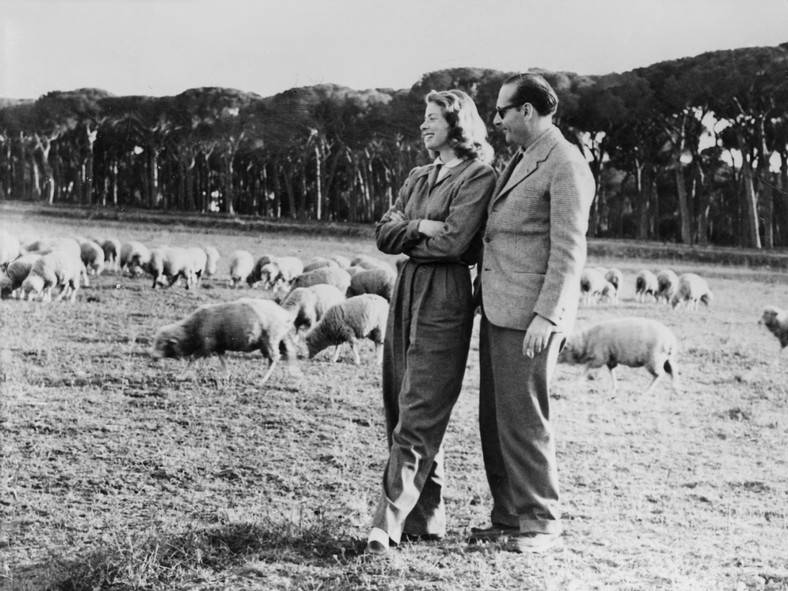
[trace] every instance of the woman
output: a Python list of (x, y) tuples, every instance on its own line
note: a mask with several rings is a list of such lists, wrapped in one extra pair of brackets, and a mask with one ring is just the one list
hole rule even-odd
[(479, 257), (487, 206), (495, 185), (495, 173), (489, 165), (493, 152), (486, 140), (486, 129), (470, 96), (458, 89), (427, 94), (424, 121), (420, 127), (424, 145), (435, 159), (432, 164), (412, 169), (393, 206), (376, 225), (376, 243), (381, 252), (408, 255), (408, 260), (400, 268), (390, 306), (384, 350), (383, 377), (383, 397), (390, 454), (383, 479), (383, 491), (375, 512), (366, 552), (385, 555), (390, 545), (405, 540), (440, 539), (445, 535), (446, 521), (442, 490), (444, 475), (442, 440), (452, 411), (461, 389), (473, 325), (473, 308), (470, 269)]

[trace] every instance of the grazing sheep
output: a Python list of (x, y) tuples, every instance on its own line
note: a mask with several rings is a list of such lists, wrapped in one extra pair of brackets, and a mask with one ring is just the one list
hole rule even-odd
[(378, 269), (363, 269), (352, 276), (350, 280), (350, 284), (347, 290), (347, 297), (351, 297), (367, 293), (375, 294), (380, 296), (390, 302), (393, 292), (397, 276), (384, 268)]
[(217, 273), (218, 262), (221, 258), (220, 254), (216, 248), (212, 246), (207, 246), (204, 248), (206, 255), (207, 259), (205, 269), (205, 275), (210, 277)]
[(56, 251), (67, 252), (81, 258), (81, 249), (80, 244), (75, 238), (50, 238), (48, 239), (40, 239), (25, 245), (24, 251), (27, 252), (37, 253), (43, 255)]
[(665, 269), (657, 272), (657, 278), (658, 288), (656, 296), (657, 301), (661, 303), (664, 299), (664, 304), (669, 304), (677, 289), (678, 285), (678, 275), (673, 271), (669, 269)]
[(4, 267), (12, 261), (18, 258), (22, 253), (22, 247), (18, 238), (14, 235), (1, 230), (0, 231), (0, 268)]
[(668, 327), (658, 321), (644, 318), (623, 318), (601, 322), (583, 330), (576, 331), (569, 336), (565, 345), (558, 358), (559, 362), (571, 364), (585, 363), (585, 370), (580, 377), (581, 381), (592, 370), (606, 365), (610, 371), (613, 395), (617, 389), (617, 382), (614, 369), (619, 364), (631, 367), (645, 367), (654, 378), (646, 391), (646, 395), (651, 392), (659, 378), (666, 373), (671, 375), (674, 391), (678, 391), (678, 372), (675, 358), (678, 352), (678, 345), (676, 337)]
[(261, 281), (263, 285), (263, 289), (270, 290), (276, 289), (279, 286), (285, 285), (290, 286), (292, 282), (295, 278), (303, 273), (303, 262), (297, 257), (276, 257), (275, 260), (263, 266), (261, 270)]
[(169, 287), (177, 282), (182, 276), (186, 281), (186, 290), (196, 283), (196, 277), (194, 271), (194, 262), (188, 250), (180, 247), (162, 247), (151, 250), (149, 262), (144, 268), (153, 279), (152, 288), (154, 289), (159, 285)]
[(323, 257), (314, 257), (309, 263), (305, 264), (303, 270), (303, 274), (313, 270), (324, 267), (338, 267), (340, 266), (337, 261)]
[(764, 325), (780, 341), (780, 349), (774, 363), (779, 362), (779, 358), (782, 351), (788, 344), (788, 313), (777, 306), (767, 306), (764, 310), (761, 318), (758, 323)]
[(705, 279), (694, 273), (687, 273), (679, 276), (678, 286), (670, 302), (672, 309), (686, 309), (695, 310), (698, 308), (699, 302), (703, 302), (706, 306), (710, 305), (712, 298), (712, 293)]
[(290, 291), (281, 303), (282, 308), (291, 314), (296, 331), (303, 327), (310, 329), (318, 322), (329, 308), (345, 300), (345, 295), (333, 285), (325, 284), (317, 284), (307, 287), (297, 287)]
[(191, 261), (192, 269), (196, 281), (199, 281), (206, 272), (208, 257), (206, 252), (203, 248), (197, 247), (188, 247), (186, 250)]
[(605, 285), (602, 290), (599, 296), (599, 302), (607, 301), (613, 304), (618, 304), (619, 302), (618, 289), (614, 284), (607, 280), (605, 280)]
[(333, 285), (343, 293), (347, 291), (351, 283), (351, 277), (348, 272), (336, 266), (319, 267), (309, 272), (303, 273), (294, 278), (290, 284), (292, 288), (303, 287), (308, 287), (312, 285), (323, 284)]
[[(85, 240), (80, 243), (80, 249), (81, 259), (86, 269), (87, 275), (92, 274), (97, 276), (101, 274), (104, 268), (104, 251), (100, 245), (91, 240)], [(87, 280), (85, 284), (87, 285)]]
[(352, 297), (328, 309), (320, 320), (304, 337), (311, 358), (330, 345), (336, 346), (332, 361), (336, 362), (339, 355), (339, 346), (346, 341), (350, 343), (356, 365), (360, 365), (360, 358), (357, 347), (357, 339), (368, 338), (375, 343), (377, 363), (382, 364), (382, 345), (385, 337), (386, 323), (389, 305), (384, 298), (371, 293)]
[(655, 298), (658, 290), (658, 284), (656, 275), (652, 272), (647, 270), (642, 270), (636, 275), (635, 284), (636, 301), (643, 303), (649, 295)]
[(255, 261), (252, 272), (249, 275), (246, 280), (249, 286), (250, 287), (254, 287), (263, 280), (263, 276), (262, 275), (264, 266), (274, 262), (276, 257), (270, 254), (264, 254)]
[(247, 281), (254, 268), (254, 260), (252, 254), (245, 250), (237, 250), (232, 252), (229, 259), (230, 263), (230, 287), (237, 288), (243, 282)]
[(623, 286), (623, 275), (622, 271), (616, 268), (612, 268), (605, 271), (603, 275), (604, 275), (605, 279), (609, 282), (616, 288), (616, 291), (618, 294)]
[(371, 256), (370, 255), (360, 254), (350, 260), (350, 266), (359, 266), (366, 269), (379, 268), (384, 268), (396, 273), (396, 269), (394, 266), (387, 262)]
[(116, 272), (120, 270), (120, 259), (121, 245), (120, 241), (114, 238), (105, 238), (104, 240), (95, 240), (101, 247), (104, 253), (104, 258), (107, 268), (111, 269)]
[(334, 255), (329, 258), (337, 263), (340, 268), (347, 270), (351, 267), (350, 259), (342, 255)]
[(227, 374), (227, 367), (223, 357), (226, 351), (250, 352), (258, 349), (270, 363), (267, 371), (260, 383), (266, 383), (280, 358), (280, 350), (284, 352), (292, 376), (298, 372), (295, 365), (296, 351), (292, 338), (292, 325), (290, 315), (273, 301), (250, 298), (242, 298), (232, 302), (203, 305), (183, 320), (160, 328), (155, 335), (149, 354), (155, 359), (190, 357), (189, 362), (180, 377), (188, 371), (196, 359), (216, 354)]
[(581, 273), (580, 282), (581, 301), (586, 305), (598, 303), (603, 291), (608, 283), (603, 274), (596, 269), (590, 268), (584, 268)]
[(11, 296), (16, 292), (18, 297), (20, 291), (18, 291), (29, 274), (33, 265), (42, 255), (35, 253), (25, 253), (8, 264), (2, 276), (0, 276), (0, 298), (5, 299)]
[(137, 241), (133, 241), (122, 244), (120, 254), (120, 271), (126, 270), (132, 275), (137, 275), (142, 273), (150, 261), (151, 253), (149, 249), (143, 244)]
[(41, 301), (46, 302), (51, 301), (53, 288), (58, 286), (62, 288), (56, 299), (58, 301), (68, 294), (70, 302), (75, 301), (77, 292), (80, 286), (80, 279), (83, 275), (84, 266), (79, 255), (71, 249), (61, 250), (57, 249), (42, 255), (32, 265), (29, 273), (22, 283), (21, 289), (23, 296), (27, 299), (33, 299), (33, 295), (40, 295)]

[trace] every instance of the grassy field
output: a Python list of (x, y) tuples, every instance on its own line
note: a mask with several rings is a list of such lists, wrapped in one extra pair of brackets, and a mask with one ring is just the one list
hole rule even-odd
[[(386, 456), (378, 366), (374, 365), (372, 343), (363, 344), (361, 366), (355, 366), (348, 351), (333, 365), (328, 350), (313, 360), (301, 359), (302, 377), (294, 378), (281, 369), (262, 387), (257, 385), (267, 365), (258, 354), (228, 354), (229, 377), (214, 358), (198, 364), (196, 375), (177, 380), (185, 362), (166, 360), (156, 366), (146, 353), (157, 327), (187, 315), (200, 305), (264, 292), (226, 288), (227, 255), (236, 248), (283, 255), (377, 254), (372, 240), (293, 232), (269, 234), (189, 228), (179, 225), (138, 225), (7, 215), (2, 228), (25, 235), (113, 235), (150, 244), (215, 245), (224, 256), (219, 275), (196, 289), (151, 290), (148, 279), (103, 274), (80, 292), (75, 304), (0, 301), (1, 474), (0, 589), (184, 589), (597, 590), (702, 590), (788, 589), (788, 354), (777, 364), (778, 341), (756, 322), (765, 304), (788, 305), (788, 273), (763, 270), (611, 257), (588, 263), (621, 268), (626, 279), (621, 304), (580, 308), (577, 328), (612, 317), (637, 316), (659, 319), (673, 329), (681, 342), (681, 392), (664, 382), (647, 398), (642, 394), (651, 379), (644, 369), (620, 368), (618, 395), (610, 395), (608, 374), (579, 384), (580, 367), (559, 366), (553, 396), (566, 534), (563, 548), (542, 556), (514, 555), (495, 545), (467, 546), (469, 527), (486, 524), (490, 507), (477, 430), (478, 352), (474, 337), (464, 389), (447, 434), (449, 532), (442, 543), (404, 544), (383, 561), (362, 554)], [(677, 313), (663, 305), (635, 303), (633, 282), (638, 269), (668, 267), (707, 276), (715, 297), (712, 307)]]

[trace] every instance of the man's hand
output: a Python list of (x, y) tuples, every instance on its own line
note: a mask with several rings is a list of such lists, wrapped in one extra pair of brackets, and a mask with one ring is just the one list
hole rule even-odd
[(546, 348), (551, 335), (555, 330), (555, 325), (549, 320), (537, 314), (534, 317), (527, 330), (524, 338), (522, 350), (523, 355), (532, 358)]
[(391, 221), (398, 222), (402, 222), (406, 221), (406, 217), (405, 217), (404, 213), (398, 210), (393, 210), (395, 211), (390, 212), (388, 217), (390, 222)]
[(434, 237), (442, 230), (444, 226), (444, 222), (424, 219), (422, 219), (419, 223), (418, 229), (419, 233), (427, 237)]

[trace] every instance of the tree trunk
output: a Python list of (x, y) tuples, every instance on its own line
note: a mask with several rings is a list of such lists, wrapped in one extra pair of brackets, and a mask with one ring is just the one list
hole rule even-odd
[(741, 195), (744, 217), (743, 221), (745, 233), (744, 237), (745, 241), (744, 246), (761, 249), (761, 242), (759, 233), (757, 203), (757, 196), (754, 189), (752, 168), (748, 155), (743, 154), (742, 163), (742, 172), (741, 176), (742, 188)]

